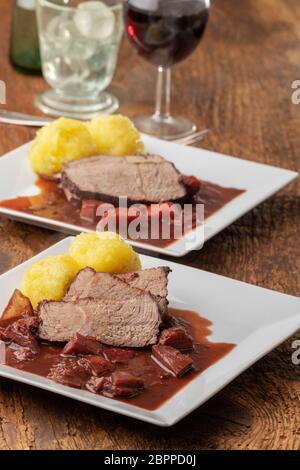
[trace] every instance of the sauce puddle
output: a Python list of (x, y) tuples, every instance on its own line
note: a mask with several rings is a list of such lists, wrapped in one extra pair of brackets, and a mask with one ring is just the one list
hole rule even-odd
[[(155, 410), (206, 369), (229, 353), (235, 346), (235, 344), (227, 343), (215, 343), (210, 341), (208, 337), (211, 333), (212, 322), (200, 316), (193, 311), (169, 308), (169, 314), (180, 319), (185, 323), (185, 327), (194, 339), (194, 351), (189, 353), (193, 359), (195, 366), (195, 370), (180, 378), (165, 374), (163, 370), (151, 359), (151, 349), (135, 350), (135, 357), (129, 360), (129, 364), (117, 364), (117, 370), (129, 372), (143, 379), (145, 384), (145, 390), (138, 395), (127, 399), (120, 400), (148, 410)], [(61, 360), (61, 353), (63, 346), (59, 345), (41, 344), (41, 349), (38, 355), (29, 360), (18, 361), (15, 356), (13, 351), (10, 347), (6, 346), (5, 365), (44, 377), (46, 377), (53, 365)]]
[[(91, 230), (95, 230), (98, 222), (90, 222), (81, 218), (80, 213), (80, 207), (68, 202), (63, 192), (56, 182), (39, 178), (36, 183), (41, 192), (37, 196), (21, 197), (0, 202), (0, 207), (23, 212), (41, 217), (74, 225)], [(232, 188), (227, 188), (205, 181), (201, 181), (200, 202), (204, 204), (204, 218), (206, 219), (221, 209), (231, 201), (246, 191), (244, 190)], [(171, 221), (170, 228), (170, 238), (153, 240), (150, 236), (147, 240), (141, 239), (135, 240), (143, 243), (163, 248), (168, 246), (177, 241), (172, 235), (175, 231)], [(184, 232), (185, 234), (191, 230), (196, 229), (197, 223), (194, 217), (186, 226)]]

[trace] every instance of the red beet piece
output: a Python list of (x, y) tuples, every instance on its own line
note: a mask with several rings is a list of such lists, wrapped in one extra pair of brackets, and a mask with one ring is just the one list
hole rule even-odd
[(103, 348), (101, 344), (95, 339), (91, 337), (81, 335), (80, 333), (76, 333), (71, 340), (67, 343), (62, 351), (62, 355), (86, 355), (90, 354), (95, 355), (101, 354)]
[(120, 387), (135, 388), (143, 388), (144, 384), (143, 380), (138, 377), (137, 377), (130, 373), (121, 371), (115, 371), (111, 376), (111, 380), (114, 386), (115, 385)]
[(197, 194), (201, 188), (201, 182), (198, 178), (194, 176), (189, 176), (185, 175), (181, 177), (182, 182), (185, 186), (189, 195), (191, 196)]
[(133, 350), (116, 348), (111, 348), (109, 349), (105, 349), (103, 352), (105, 356), (109, 361), (113, 363), (126, 364), (135, 356), (135, 352)]
[(48, 377), (58, 383), (72, 387), (77, 388), (81, 388), (85, 384), (86, 380), (90, 377), (91, 373), (83, 364), (79, 364), (78, 359), (74, 358), (64, 358), (58, 363), (53, 366), (48, 375)]
[(163, 330), (160, 336), (159, 340), (159, 344), (165, 345), (167, 346), (171, 346), (176, 349), (191, 349), (193, 346), (193, 342), (191, 336), (187, 333), (185, 329), (181, 327), (174, 327), (176, 326)]
[(112, 397), (131, 397), (137, 395), (140, 391), (144, 389), (144, 384), (143, 380), (129, 373), (120, 371), (115, 371), (103, 385), (102, 393), (107, 396)]
[(79, 365), (84, 367), (90, 373), (95, 376), (101, 376), (106, 373), (112, 370), (112, 364), (102, 357), (98, 356), (92, 356), (90, 357), (82, 358), (78, 359), (78, 363)]
[(193, 361), (191, 357), (187, 355), (182, 353), (173, 347), (159, 344), (152, 346), (152, 354), (154, 358), (174, 375), (178, 377), (182, 376), (188, 372), (193, 368)]
[(13, 343), (23, 347), (29, 348), (33, 353), (38, 353), (40, 348), (38, 343), (34, 335), (38, 327), (39, 321), (37, 317), (24, 317), (12, 323), (4, 329), (1, 328), (0, 339), (8, 343)]

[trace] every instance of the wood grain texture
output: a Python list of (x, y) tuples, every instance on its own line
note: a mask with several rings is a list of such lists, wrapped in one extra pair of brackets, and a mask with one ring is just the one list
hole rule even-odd
[[(188, 60), (173, 69), (173, 112), (181, 112), (195, 120), (200, 128), (209, 127), (213, 132), (200, 144), (205, 148), (299, 171), (300, 125), (300, 107), (291, 103), (291, 82), (300, 78), (300, 17), (299, 0), (216, 0), (212, 8), (209, 26), (202, 44)], [(0, 449), (277, 449), (300, 449), (300, 367), (291, 363), (292, 343), (290, 339), (243, 374), (207, 403), (171, 429), (161, 429), (0, 378)], [(179, 262), (293, 295), (299, 295), (299, 238), (300, 192), (298, 180), (238, 221), (206, 244), (203, 250), (189, 254)], [(117, 73), (110, 89), (120, 98), (122, 112), (131, 116), (153, 109), (155, 70), (137, 57), (125, 40), (121, 50)], [(63, 235), (0, 218), (0, 273), (7, 270), (61, 239)], [(34, 95), (46, 87), (42, 79), (23, 76), (12, 70), (7, 60), (11, 1), (3, 0), (0, 7), (1, 20), (0, 39), (0, 79), (7, 81), (7, 108), (35, 114)], [(17, 127), (0, 125), (0, 150), (1, 154), (29, 140), (34, 134), (33, 130)]]

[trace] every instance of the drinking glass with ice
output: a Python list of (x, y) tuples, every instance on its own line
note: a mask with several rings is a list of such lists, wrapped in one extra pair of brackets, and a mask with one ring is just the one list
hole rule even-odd
[(104, 91), (111, 82), (115, 70), (119, 47), (123, 31), (122, 0), (95, 0), (91, 1), (65, 0), (37, 0), (37, 13), (43, 73), (45, 79), (51, 88), (36, 97), (36, 104), (43, 112), (52, 116), (67, 116), (82, 119), (90, 119), (100, 113), (113, 113), (118, 107), (118, 100), (112, 95)]

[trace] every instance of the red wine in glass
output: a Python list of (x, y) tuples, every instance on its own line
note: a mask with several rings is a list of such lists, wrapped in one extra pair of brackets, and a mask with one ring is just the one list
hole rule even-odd
[[(166, 0), (159, 2), (152, 1), (138, 2), (134, 1), (128, 1), (126, 6), (127, 24), (127, 30), (128, 36), (133, 45), (137, 48), (139, 54), (149, 61), (158, 66), (168, 67), (184, 59), (195, 49), (202, 37), (205, 30), (208, 19), (208, 10), (206, 2), (197, 0)], [(148, 4), (148, 8), (144, 9)]]
[(194, 125), (185, 119), (172, 117), (169, 110), (170, 102), (170, 88), (171, 84), (170, 67), (186, 58), (198, 45), (204, 33), (209, 15), (209, 0), (128, 0), (125, 5), (125, 19), (128, 38), (142, 57), (158, 67), (159, 74), (158, 78), (156, 111), (153, 116), (136, 118), (135, 123), (141, 131), (159, 136), (168, 139), (175, 139), (189, 134), (196, 129)]

